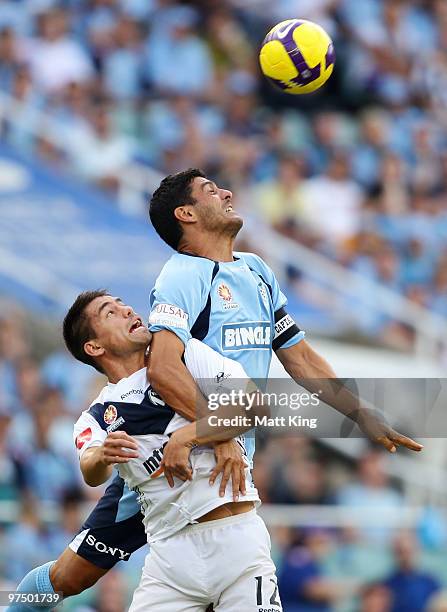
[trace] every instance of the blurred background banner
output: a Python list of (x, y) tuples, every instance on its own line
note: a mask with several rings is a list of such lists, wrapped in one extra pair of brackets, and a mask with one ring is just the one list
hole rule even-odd
[(147, 310), (149, 292), (169, 252), (144, 218), (130, 217), (114, 207), (107, 195), (96, 189), (77, 184), (73, 178), (58, 175), (54, 169), (44, 166), (38, 161), (29, 161), (18, 155), (8, 146), (0, 146), (0, 207), (2, 222), (0, 229), (0, 246), (2, 253), (0, 264), (0, 286), (25, 306), (44, 316), (51, 314), (56, 317), (63, 315), (78, 294), (87, 287), (106, 287), (114, 294), (122, 296), (140, 312)]
[[(149, 291), (169, 251), (153, 232), (147, 216), (147, 200), (164, 175), (192, 166), (200, 167), (221, 186), (233, 189), (235, 206), (246, 220), (237, 247), (260, 254), (273, 268), (289, 301), (288, 308), (314, 347), (326, 357), (340, 376), (364, 378), (443, 378), (447, 362), (447, 4), (444, 0), (201, 0), (1, 0), (0, 5), (0, 588), (13, 588), (29, 569), (58, 556), (102, 491), (82, 485), (72, 437), (72, 424), (104, 383), (93, 370), (73, 361), (62, 346), (61, 319), (78, 291), (105, 286), (147, 317)], [(403, 452), (389, 458), (360, 439), (277, 438), (262, 435), (256, 448), (254, 479), (264, 501), (262, 512), (270, 528), (285, 612), (442, 612), (447, 610), (446, 446), (442, 438), (426, 440), (424, 453), (415, 457)], [(265, 34), (278, 20), (303, 17), (323, 25), (334, 41), (337, 58), (334, 74), (316, 95), (293, 97), (274, 90), (260, 74), (257, 55)], [(145, 550), (110, 572), (95, 588), (63, 604), (67, 609), (123, 612), (137, 583)], [(399, 424), (406, 431), (405, 404), (398, 403)], [(273, 360), (271, 376), (285, 375), (277, 360)]]

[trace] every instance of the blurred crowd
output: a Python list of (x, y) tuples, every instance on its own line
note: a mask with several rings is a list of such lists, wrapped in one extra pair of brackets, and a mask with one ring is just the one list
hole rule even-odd
[[(447, 313), (447, 93), (447, 5), (444, 0), (250, 0), (211, 0), (180, 3), (172, 0), (3, 0), (0, 13), (0, 91), (12, 96), (15, 120), (3, 123), (3, 135), (20, 150), (44, 156), (58, 167), (68, 167), (80, 177), (115, 192), (125, 169), (136, 161), (166, 173), (192, 166), (202, 167), (224, 186), (234, 189), (240, 208), (263, 219), (284, 234), (311, 247), (445, 317)], [(260, 74), (256, 57), (263, 35), (272, 24), (290, 17), (310, 18), (323, 25), (334, 39), (337, 56), (336, 72), (322, 92), (311, 96), (288, 96), (275, 92)], [(359, 316), (356, 326), (364, 332), (406, 349), (412, 342), (412, 331), (381, 316)], [(300, 274), (292, 266), (288, 274), (299, 284)], [(324, 296), (322, 306), (330, 307), (330, 296)], [(260, 248), (252, 238), (251, 249)]]
[[(183, 3), (165, 0), (2, 0), (0, 7), (0, 95), (12, 96), (15, 119), (2, 122), (2, 136), (24, 154), (37, 155), (115, 194), (123, 172), (135, 161), (165, 173), (199, 165), (221, 184), (234, 190), (238, 206), (289, 236), (447, 318), (447, 3), (443, 0), (212, 0)], [(102, 492), (82, 485), (72, 438), (73, 423), (104, 382), (90, 369), (73, 361), (59, 346), (42, 348), (47, 340), (19, 310), (0, 317), (0, 585), (14, 585), (30, 568), (58, 556), (85, 518), (85, 504), (93, 503)], [(384, 528), (338, 529), (275, 527), (270, 531), (285, 611), (446, 612), (445, 522), (430, 511), (415, 530), (398, 532)], [(336, 505), (396, 512), (407, 502), (403, 491), (388, 477), (381, 454), (367, 449), (357, 465), (335, 456), (315, 442), (300, 439), (259, 441), (254, 477), (264, 502), (294, 505)], [(322, 93), (303, 99), (278, 94), (260, 77), (256, 55), (265, 32), (276, 22), (291, 17), (311, 18), (324, 26), (333, 37), (337, 53), (336, 71)], [(122, 612), (139, 577), (144, 551), (103, 579), (94, 593), (81, 601), (83, 609)], [(405, 348), (412, 341), (411, 330), (359, 309), (357, 325), (365, 332)], [(291, 265), (289, 278), (299, 286), (303, 279)], [(9, 502), (18, 504), (19, 511), (12, 521)], [(253, 236), (249, 248), (260, 249)]]
[[(365, 445), (357, 461), (350, 460), (316, 441), (300, 437), (275, 439), (261, 435), (257, 443), (254, 478), (264, 504), (286, 504), (292, 517), (294, 509), (305, 506), (324, 508), (336, 517), (338, 506), (346, 513), (373, 513), (381, 518), (376, 524), (353, 528), (330, 523), (324, 528), (307, 520), (303, 529), (298, 518), (283, 525), (276, 520), (271, 528), (274, 560), (278, 568), (279, 583), (286, 612), (403, 612), (446, 612), (447, 567), (444, 560), (447, 537), (447, 518), (439, 509), (427, 506), (417, 521), (404, 531), (386, 526), (385, 516), (400, 524), (401, 512), (411, 503), (402, 481), (390, 478), (384, 454)], [(91, 507), (102, 494), (103, 488), (89, 488), (82, 482), (72, 435), (74, 421), (97, 395), (105, 380), (92, 369), (73, 360), (60, 344), (60, 330), (38, 328), (20, 309), (1, 302), (0, 333), (0, 589), (13, 587), (31, 568), (57, 557), (77, 532)], [(64, 604), (70, 610), (100, 610), (104, 612), (124, 612), (137, 583), (146, 550), (140, 550), (126, 563), (122, 563), (93, 590)], [(419, 504), (423, 503), (422, 493), (416, 496)]]

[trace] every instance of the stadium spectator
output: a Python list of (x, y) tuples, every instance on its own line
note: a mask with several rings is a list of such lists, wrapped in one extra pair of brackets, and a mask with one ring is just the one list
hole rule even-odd
[(11, 93), (13, 97), (16, 110), (16, 115), (17, 121), (7, 124), (7, 130), (8, 138), (12, 145), (25, 152), (32, 152), (34, 144), (38, 142), (39, 139), (36, 132), (39, 121), (39, 113), (41, 106), (41, 101), (39, 96), (33, 87), (30, 73), (28, 67), (22, 66), (15, 71), (11, 85)]
[(8, 411), (0, 404), (0, 500), (17, 500), (19, 495), (18, 482), (19, 478), (18, 467), (14, 457), (14, 449), (8, 443), (8, 438), (9, 426), (11, 421), (11, 417)]
[(261, 183), (254, 193), (253, 197), (254, 203), (258, 209), (261, 216), (265, 221), (280, 231), (286, 231), (290, 226), (297, 227), (305, 214), (302, 187), (305, 171), (304, 161), (291, 154), (282, 154), (278, 159), (277, 176), (272, 180)]
[(99, 581), (98, 586), (96, 600), (92, 608), (96, 612), (125, 612), (128, 608), (128, 599), (129, 595), (125, 577), (122, 572), (113, 569)]
[(324, 575), (322, 562), (329, 552), (334, 543), (333, 538), (327, 531), (316, 529), (310, 529), (304, 533), (301, 546), (293, 546), (286, 552), (278, 581), (281, 598), (284, 608), (288, 612), (330, 612), (335, 604), (343, 595), (345, 586)]
[(387, 149), (389, 134), (389, 118), (386, 113), (381, 109), (373, 109), (365, 111), (361, 118), (360, 123), (360, 138), (355, 147), (355, 153), (351, 159), (353, 177), (367, 190), (371, 189), (378, 183), (380, 175), (381, 161)]
[(334, 11), (339, 3), (339, 0), (280, 0), (271, 7), (272, 15), (276, 21), (281, 21), (290, 18), (291, 15), (300, 15), (300, 17), (314, 21), (320, 24), (333, 36), (336, 32), (336, 24), (334, 18)]
[(425, 609), (430, 599), (436, 592), (440, 590), (440, 583), (433, 575), (418, 568), (418, 545), (414, 534), (409, 532), (403, 532), (396, 537), (393, 547), (396, 569), (389, 577), (385, 579), (384, 583), (390, 590), (392, 594), (392, 612), (400, 612), (404, 610), (407, 612), (419, 612)]
[(75, 133), (70, 143), (70, 154), (77, 172), (82, 177), (90, 180), (107, 190), (116, 191), (119, 183), (118, 176), (133, 159), (134, 147), (130, 138), (114, 132), (109, 111), (103, 104), (92, 109), (90, 117), (91, 122), (89, 131)]
[(19, 62), (17, 52), (17, 43), (15, 35), (12, 29), (5, 27), (0, 30), (0, 89), (7, 90), (11, 89), (12, 82)]
[[(375, 450), (370, 450), (360, 458), (358, 465), (358, 471), (356, 480), (338, 489), (336, 496), (337, 503), (342, 506), (348, 506), (359, 510), (363, 509), (379, 513), (394, 515), (399, 512), (402, 502), (402, 496), (390, 486), (383, 464), (383, 455)], [(376, 526), (361, 529), (361, 535), (370, 542), (383, 543), (387, 541), (390, 531), (384, 527)]]
[[(345, 154), (339, 151), (334, 153), (324, 174), (307, 179), (302, 185), (302, 194), (307, 225), (326, 242), (340, 248), (344, 241), (353, 236), (358, 229), (360, 221), (360, 210), (362, 203), (362, 193), (358, 185), (349, 176), (349, 160)], [(325, 219), (325, 223), (321, 224), (321, 219)]]
[(447, 612), (447, 594), (444, 590), (443, 592), (437, 594), (433, 596), (430, 600), (427, 610), (427, 612)]
[(20, 461), (24, 488), (33, 497), (43, 500), (57, 501), (61, 499), (66, 489), (81, 482), (78, 468), (71, 452), (72, 428), (72, 418), (63, 423), (61, 419), (62, 407), (62, 398), (57, 391), (49, 389), (43, 389), (37, 396), (34, 406), (31, 420), (27, 420), (27, 426), (31, 425), (31, 429), (28, 433), (28, 449), (24, 449)]
[(431, 299), (431, 309), (442, 316), (447, 317), (447, 265), (441, 262), (438, 267), (435, 274), (433, 292)]
[(205, 30), (207, 43), (211, 51), (216, 71), (217, 77), (226, 78), (228, 69), (253, 70), (254, 60), (251, 45), (241, 24), (232, 14), (231, 9), (223, 3), (215, 4), (215, 9), (208, 13), (207, 17)]
[(214, 135), (215, 129), (215, 118), (207, 116), (206, 111), (200, 112), (188, 96), (180, 95), (171, 95), (165, 102), (152, 104), (146, 115), (147, 132), (149, 137), (149, 143), (145, 143), (145, 149), (155, 165), (159, 167), (166, 167), (169, 172), (176, 172), (185, 167), (195, 163), (199, 167), (204, 163), (208, 155), (216, 155), (215, 151), (211, 151), (206, 143), (207, 139)]
[(48, 541), (46, 529), (41, 520), (32, 499), (26, 496), (21, 499), (20, 509), (17, 522), (9, 527), (4, 534), (1, 548), (8, 551), (8, 557), (2, 569), (4, 577), (17, 584), (25, 574), (29, 572), (32, 568), (40, 565), (45, 562), (50, 558), (51, 550), (48, 545)]
[(388, 588), (383, 585), (378, 583), (374, 583), (365, 586), (362, 590), (360, 596), (360, 603), (359, 612), (391, 612), (391, 594)]
[(270, 498), (281, 504), (305, 504), (316, 505), (328, 502), (327, 493), (327, 485), (325, 480), (323, 467), (317, 461), (307, 460), (303, 460), (303, 458), (295, 458), (297, 459), (287, 461), (281, 468), (277, 470), (271, 481), (270, 488)]
[(56, 92), (71, 82), (85, 82), (93, 77), (93, 68), (90, 58), (79, 42), (67, 34), (67, 27), (68, 13), (59, 7), (40, 14), (38, 20), (39, 31), (37, 37), (32, 39), (26, 39), (22, 41), (20, 50), (23, 60), (29, 63), (36, 87), (48, 94)]
[(29, 355), (30, 349), (25, 337), (24, 323), (23, 316), (17, 308), (9, 313), (5, 313), (0, 319), (0, 401), (2, 406), (11, 410), (17, 399), (17, 391), (16, 368), (19, 363)]
[(125, 16), (121, 16), (113, 31), (112, 48), (108, 50), (103, 61), (104, 82), (107, 93), (119, 101), (135, 101), (140, 94), (143, 71), (142, 52), (142, 39), (138, 23)]
[(83, 495), (81, 490), (77, 488), (68, 488), (62, 493), (60, 504), (60, 515), (58, 524), (53, 526), (49, 530), (48, 545), (51, 551), (51, 558), (57, 558), (63, 550), (67, 547), (69, 543), (78, 532), (83, 520), (83, 516), (81, 506), (83, 499)]
[(148, 40), (146, 50), (146, 67), (148, 81), (152, 83), (159, 93), (178, 93), (202, 97), (210, 93), (213, 82), (214, 74), (212, 59), (208, 47), (197, 35), (197, 29), (200, 17), (196, 10), (189, 6), (172, 6), (160, 11), (157, 21), (157, 27), (153, 28)]

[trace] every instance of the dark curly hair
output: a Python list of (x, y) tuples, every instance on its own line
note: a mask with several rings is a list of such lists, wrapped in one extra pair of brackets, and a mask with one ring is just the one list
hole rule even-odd
[(89, 319), (85, 311), (87, 307), (92, 301), (98, 297), (109, 295), (108, 291), (104, 289), (97, 289), (99, 290), (86, 291), (78, 295), (78, 296), (68, 311), (63, 322), (63, 333), (65, 344), (72, 355), (78, 360), (93, 367), (100, 372), (105, 373), (97, 364), (93, 358), (85, 353), (84, 344), (96, 336), (91, 326)]
[(174, 212), (176, 208), (185, 204), (194, 204), (195, 201), (191, 194), (192, 188), (192, 182), (194, 178), (207, 176), (199, 169), (195, 168), (191, 168), (173, 175), (169, 175), (163, 179), (159, 186), (154, 192), (149, 205), (149, 214), (152, 225), (163, 240), (176, 251), (183, 233), (181, 224), (176, 218)]

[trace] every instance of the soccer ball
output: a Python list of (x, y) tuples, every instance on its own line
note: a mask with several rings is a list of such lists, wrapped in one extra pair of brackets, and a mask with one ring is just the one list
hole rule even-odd
[(279, 23), (270, 30), (263, 41), (259, 57), (262, 72), (272, 83), (286, 93), (293, 94), (305, 94), (313, 92), (322, 86), (332, 74), (335, 60), (334, 46), (330, 37), (322, 27), (310, 21), (297, 19), (290, 19)]

